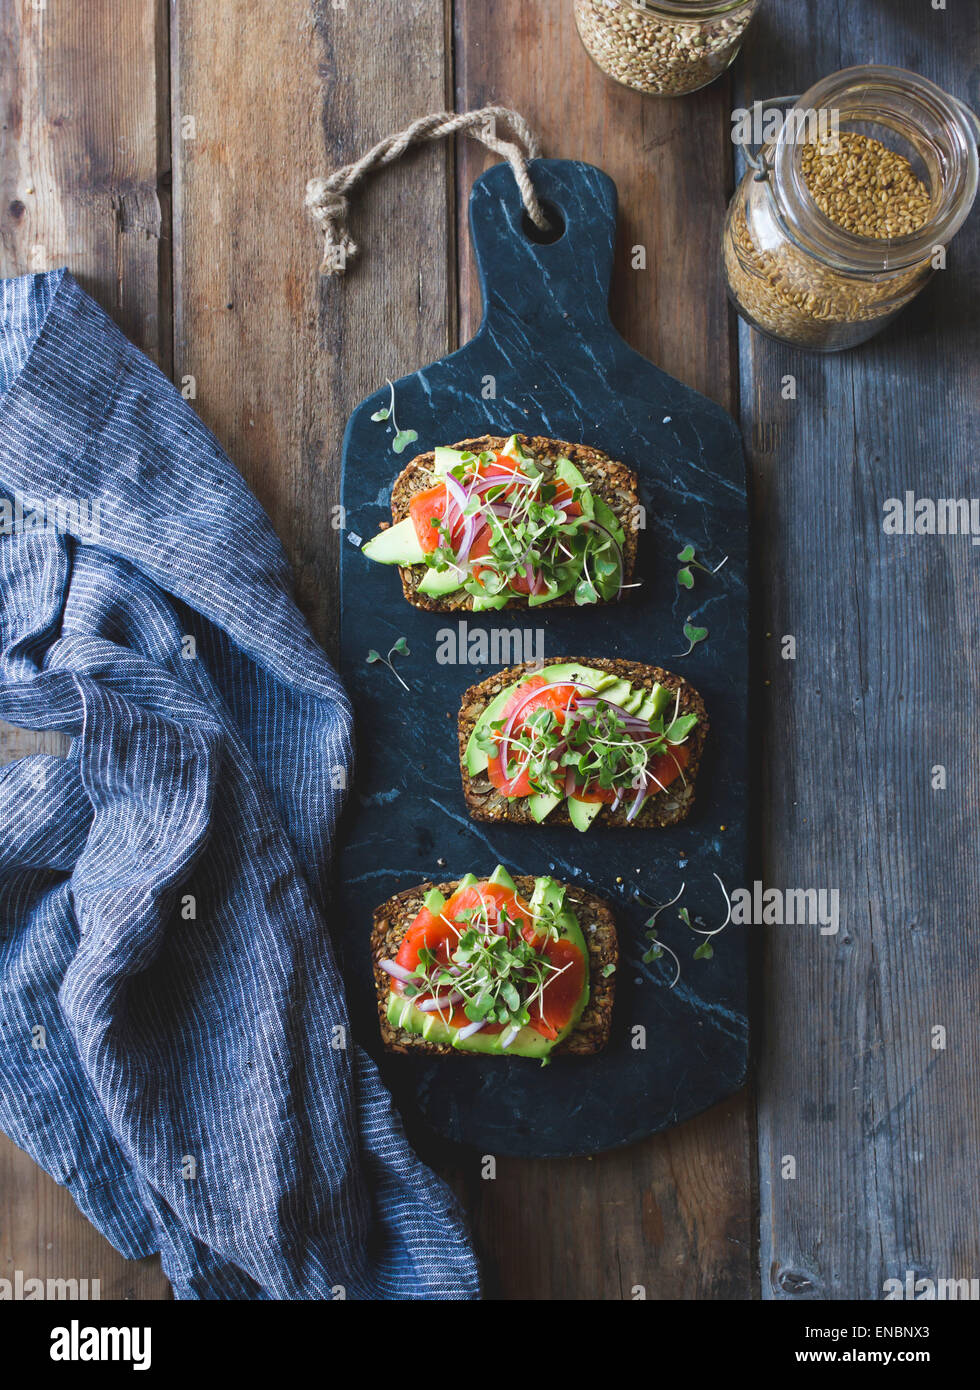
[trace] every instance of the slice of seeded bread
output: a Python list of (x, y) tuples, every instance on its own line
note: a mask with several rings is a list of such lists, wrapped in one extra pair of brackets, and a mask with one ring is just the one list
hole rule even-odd
[[(629, 583), (634, 572), (637, 544), (638, 493), (636, 473), (598, 449), (548, 438), (518, 434), (517, 440), (542, 466), (564, 456), (579, 469), (594, 494), (602, 498), (618, 518), (626, 536), (623, 549), (624, 583)], [(415, 457), (395, 480), (391, 501), (393, 522), (398, 523), (407, 517), (412, 497), (433, 485), (434, 452), (428, 452)], [(418, 593), (418, 586), (426, 572), (426, 565), (399, 566), (405, 598), (416, 607), (438, 612), (463, 611), (472, 608), (472, 596), (461, 589), (440, 598)], [(486, 435), (461, 441), (450, 447), (475, 451), (502, 449), (509, 437)], [(527, 608), (526, 596), (515, 595), (506, 602), (505, 608)], [(574, 593), (554, 599), (547, 607), (573, 606)]]
[[(663, 790), (649, 797), (633, 821), (626, 820), (630, 802), (627, 797), (614, 812), (609, 805), (603, 805), (592, 826), (650, 828), (670, 826), (686, 818), (693, 804), (696, 780), (709, 726), (703, 698), (686, 680), (655, 666), (617, 659), (553, 657), (543, 662), (544, 667), (558, 663), (574, 663), (608, 672), (648, 690), (656, 683), (680, 692), (680, 714), (695, 713), (700, 716), (686, 743), (691, 755), (683, 776)], [(493, 786), (486, 772), (471, 778), (464, 757), (470, 736), (483, 710), (504, 688), (517, 682), (525, 674), (541, 669), (530, 662), (503, 670), (464, 692), (458, 719), (459, 754), (464, 796), (470, 815), (474, 820), (534, 824), (526, 800), (510, 800)], [(544, 826), (568, 827), (572, 824), (564, 801), (547, 816)]]
[[(615, 992), (615, 970), (603, 977), (603, 967), (617, 965), (618, 951), (614, 916), (607, 902), (578, 885), (567, 885), (567, 901), (576, 915), (588, 947), (590, 979), (590, 998), (580, 1021), (566, 1039), (555, 1047), (550, 1055), (563, 1054), (581, 1056), (594, 1054), (604, 1047), (609, 1037)], [(423, 906), (427, 893), (435, 886), (447, 899), (459, 884), (455, 882), (435, 884), (427, 882), (399, 893), (375, 909), (371, 945), (381, 1035), (385, 1050), (402, 1054), (425, 1053), (458, 1056), (482, 1055), (429, 1042), (420, 1035), (393, 1028), (386, 1016), (391, 979), (379, 966), (379, 960), (394, 958), (409, 927)], [(533, 893), (535, 881), (533, 876), (518, 876), (514, 881), (519, 894), (527, 902)]]

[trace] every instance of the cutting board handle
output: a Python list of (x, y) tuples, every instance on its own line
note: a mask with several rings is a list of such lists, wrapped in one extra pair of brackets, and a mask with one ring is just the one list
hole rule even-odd
[[(552, 242), (544, 242), (527, 216), (512, 171), (506, 163), (494, 166), (476, 180), (470, 198), (470, 221), (483, 295), (484, 319), (481, 331), (492, 331), (494, 322), (502, 318), (535, 328), (551, 318), (566, 328), (609, 326), (608, 300), (616, 233), (617, 196), (614, 182), (596, 167), (577, 161), (538, 159), (529, 164), (532, 181), (549, 217), (560, 219), (560, 234)], [(536, 333), (535, 352), (547, 352)]]

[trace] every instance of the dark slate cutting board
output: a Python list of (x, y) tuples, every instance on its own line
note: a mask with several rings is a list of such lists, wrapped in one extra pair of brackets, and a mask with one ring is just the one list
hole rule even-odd
[[(616, 190), (609, 177), (587, 164), (547, 160), (531, 166), (538, 194), (561, 213), (565, 231), (552, 245), (530, 239), (512, 172), (502, 163), (478, 178), (471, 196), (471, 227), (483, 285), (485, 316), (477, 337), (454, 354), (394, 383), (398, 426), (418, 431), (418, 441), (396, 456), (389, 426), (369, 418), (389, 397), (384, 386), (351, 416), (344, 444), (342, 495), (347, 536), (341, 554), (341, 669), (357, 713), (358, 767), (341, 837), (342, 948), (355, 1036), (375, 1057), (410, 1123), (422, 1118), (437, 1134), (493, 1154), (559, 1156), (597, 1152), (678, 1123), (741, 1087), (748, 1059), (745, 929), (731, 926), (715, 940), (713, 960), (692, 960), (698, 939), (669, 910), (660, 916), (661, 938), (680, 954), (684, 973), (672, 992), (670, 959), (643, 966), (645, 905), (634, 894), (662, 904), (687, 882), (682, 904), (708, 929), (722, 923), (725, 908), (715, 871), (730, 890), (747, 882), (748, 521), (741, 439), (729, 415), (631, 350), (613, 328), (606, 310), (615, 236)], [(462, 692), (497, 667), (437, 661), (461, 618), (413, 609), (402, 597), (397, 570), (368, 562), (356, 546), (388, 518), (392, 480), (413, 454), (468, 437), (516, 430), (597, 446), (637, 470), (648, 524), (640, 537), (639, 588), (617, 607), (462, 615), (469, 636), (512, 630), (530, 643), (530, 655), (621, 657), (665, 666), (689, 678), (705, 697), (712, 727), (692, 816), (665, 832), (482, 825), (468, 820), (460, 788), (455, 719)], [(514, 874), (546, 874), (587, 884), (617, 910), (621, 952), (613, 1035), (605, 1052), (591, 1059), (556, 1059), (547, 1067), (522, 1059), (390, 1057), (380, 1051), (368, 946), (373, 907), (391, 895), (422, 881), (489, 873), (499, 860)], [(677, 553), (686, 542), (710, 565), (729, 557), (717, 578), (698, 573), (692, 593), (676, 587)], [(385, 652), (403, 635), (411, 655), (395, 659), (409, 693), (384, 668), (365, 661), (369, 648)], [(681, 629), (688, 616), (711, 635), (687, 658)]]

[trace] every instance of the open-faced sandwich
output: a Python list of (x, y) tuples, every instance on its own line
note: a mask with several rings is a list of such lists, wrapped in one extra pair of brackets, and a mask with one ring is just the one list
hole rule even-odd
[(405, 596), (414, 606), (439, 611), (482, 611), (507, 607), (566, 606), (613, 602), (632, 578), (636, 551), (637, 481), (635, 473), (595, 448), (539, 437), (513, 435), (509, 437), (484, 436), (422, 454), (411, 461), (395, 481), (391, 502), (393, 523), (364, 545), (363, 551), (372, 561), (399, 566)]
[(506, 669), (464, 692), (458, 723), (460, 759), (465, 799), (472, 819), (572, 826), (583, 832), (596, 822), (612, 826), (663, 827), (684, 819), (693, 804), (695, 783), (709, 725), (702, 697), (687, 681), (658, 667), (623, 660), (555, 658), (540, 665), (526, 664)]
[(458, 1053), (533, 1057), (545, 1062), (556, 1052), (582, 1056), (597, 1052), (608, 1040), (614, 997), (617, 945), (614, 918), (606, 903), (578, 885), (564, 885), (549, 877), (511, 876), (501, 865), (485, 880), (469, 874), (458, 881), (436, 885), (426, 883), (396, 895), (376, 909), (371, 941), (381, 1032), (385, 1048), (393, 1052)]

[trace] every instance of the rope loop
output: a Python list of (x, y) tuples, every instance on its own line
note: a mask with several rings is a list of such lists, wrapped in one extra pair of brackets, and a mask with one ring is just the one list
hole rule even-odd
[[(537, 227), (545, 231), (549, 224), (534, 189), (528, 167), (528, 161), (539, 157), (541, 152), (537, 139), (525, 120), (518, 112), (502, 106), (489, 106), (467, 113), (441, 112), (422, 117), (403, 130), (380, 141), (356, 161), (340, 168), (325, 176), (311, 179), (307, 185), (305, 205), (325, 236), (321, 274), (343, 274), (349, 261), (360, 250), (348, 231), (349, 194), (374, 170), (395, 162), (412, 146), (441, 139), (462, 132), (474, 137), (510, 163), (528, 215)], [(498, 126), (504, 128), (511, 138), (500, 138)]]

